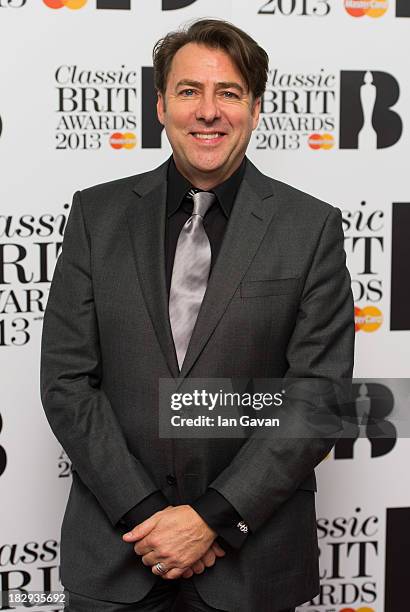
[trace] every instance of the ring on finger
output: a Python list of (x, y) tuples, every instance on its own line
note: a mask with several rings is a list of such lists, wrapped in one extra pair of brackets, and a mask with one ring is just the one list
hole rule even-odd
[(159, 562), (155, 564), (155, 566), (156, 570), (162, 575), (166, 574), (168, 570), (167, 569), (165, 565), (161, 562)]

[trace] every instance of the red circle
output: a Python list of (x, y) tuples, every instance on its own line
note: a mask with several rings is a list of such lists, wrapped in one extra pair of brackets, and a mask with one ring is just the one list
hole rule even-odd
[(117, 149), (121, 149), (123, 146), (123, 136), (121, 133), (117, 132), (118, 133), (113, 133), (110, 137), (110, 144), (112, 148)]
[(362, 7), (355, 8), (355, 5), (360, 3), (361, 5), (363, 2), (363, 0), (344, 0), (345, 11), (346, 10), (349, 15), (356, 17), (361, 17), (365, 15), (368, 9), (360, 8)]
[(59, 9), (63, 7), (64, 5), (65, 4), (61, 1), (63, 0), (43, 0), (44, 4), (48, 7), (52, 9)]
[[(363, 327), (364, 323), (364, 313), (362, 309), (356, 306), (354, 307), (355, 327), (355, 332), (356, 332), (360, 331)], [(344, 612), (348, 612), (352, 610), (353, 609), (344, 609)], [(343, 610), (339, 611), (343, 612)], [(355, 612), (354, 609), (353, 612)]]
[(319, 134), (311, 134), (308, 139), (308, 143), (309, 147), (316, 150), (321, 148), (321, 144), (322, 136)]

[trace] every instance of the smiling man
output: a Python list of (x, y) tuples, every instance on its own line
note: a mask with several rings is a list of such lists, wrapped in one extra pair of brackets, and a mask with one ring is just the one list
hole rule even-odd
[[(194, 439), (160, 439), (158, 432), (159, 379), (221, 378), (242, 381), (277, 378), (337, 381), (352, 374), (354, 329), (350, 279), (346, 269), (340, 211), (258, 171), (245, 155), (252, 132), (257, 126), (268, 69), (268, 54), (247, 34), (228, 22), (206, 19), (164, 37), (154, 47), (155, 82), (158, 95), (157, 111), (172, 148), (172, 156), (156, 170), (76, 192), (45, 315), (42, 345), (41, 389), (44, 408), (53, 430), (72, 461), (73, 482), (61, 530), (61, 579), (70, 598), (66, 611), (171, 611), (178, 597), (181, 611), (271, 612), (289, 610), (318, 593), (318, 552), (315, 518), (315, 466), (328, 454), (335, 440), (323, 437)], [(303, 414), (312, 407), (301, 398), (295, 407)]]
[[(211, 48), (193, 42), (185, 45), (176, 52), (171, 65), (166, 84), (158, 84), (158, 116), (165, 129), (173, 150), (173, 157), (178, 171), (194, 185), (204, 190), (212, 189), (227, 180), (239, 167), (243, 160), (253, 130), (257, 127), (261, 103), (260, 95), (255, 96), (239, 69), (228, 54), (221, 48)], [(197, 75), (200, 66), (200, 81), (188, 77)]]

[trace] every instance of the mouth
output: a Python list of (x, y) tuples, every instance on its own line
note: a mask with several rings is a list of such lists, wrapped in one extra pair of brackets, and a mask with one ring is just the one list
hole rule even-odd
[(190, 132), (190, 136), (192, 136), (195, 140), (197, 142), (201, 144), (208, 145), (217, 144), (222, 141), (226, 134), (222, 132), (214, 131), (216, 132)]

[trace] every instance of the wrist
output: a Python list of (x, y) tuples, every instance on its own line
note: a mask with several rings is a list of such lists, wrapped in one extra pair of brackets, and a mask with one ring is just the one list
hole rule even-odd
[(195, 513), (197, 521), (201, 524), (206, 531), (207, 535), (211, 540), (211, 544), (218, 536), (217, 532), (211, 527), (209, 525), (197, 511), (191, 506), (188, 507)]

